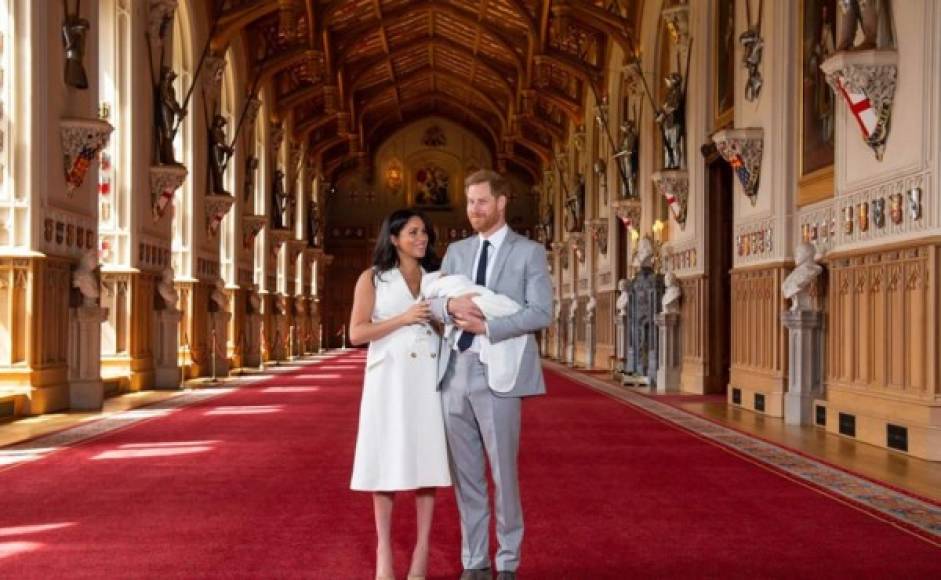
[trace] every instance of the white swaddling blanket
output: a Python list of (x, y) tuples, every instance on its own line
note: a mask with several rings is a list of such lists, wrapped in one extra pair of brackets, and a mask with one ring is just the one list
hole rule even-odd
[[(514, 314), (522, 308), (518, 303), (504, 295), (498, 294), (485, 287), (474, 284), (469, 278), (463, 275), (446, 275), (435, 279), (425, 290), (425, 298), (453, 298), (472, 293), (479, 294), (472, 299), (487, 320)], [(516, 383), (526, 342), (526, 336), (515, 337), (492, 344), (486, 335), (480, 335), (480, 361), (488, 366), (488, 385), (494, 391), (504, 393), (510, 391)], [(453, 325), (446, 325), (445, 336), (447, 338), (458, 329)]]

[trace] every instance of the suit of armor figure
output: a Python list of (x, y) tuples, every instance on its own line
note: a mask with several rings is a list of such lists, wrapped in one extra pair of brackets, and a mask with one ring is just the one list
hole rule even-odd
[(230, 195), (225, 189), (224, 178), (224, 173), (229, 157), (233, 153), (233, 149), (227, 145), (225, 129), (226, 119), (221, 115), (216, 115), (213, 120), (213, 124), (210, 130), (209, 137), (209, 157), (210, 181), (211, 190), (214, 195)]
[(88, 81), (83, 62), (86, 35), (90, 28), (89, 21), (74, 14), (68, 14), (62, 27), (63, 41), (65, 56), (65, 81), (68, 86), (80, 89), (88, 89)]
[(666, 76), (665, 81), (667, 92), (663, 105), (658, 113), (656, 120), (661, 129), (664, 153), (664, 169), (679, 169), (684, 166), (685, 156), (685, 98), (682, 76), (677, 73), (671, 73)]
[(159, 84), (156, 88), (154, 112), (155, 116), (155, 133), (157, 140), (157, 152), (159, 163), (163, 165), (177, 165), (174, 154), (173, 141), (177, 128), (178, 120), (185, 116), (186, 112), (180, 105), (177, 100), (173, 83), (177, 75), (168, 67), (162, 67)]
[[(835, 50), (842, 51), (854, 49), (861, 50), (877, 48), (880, 22), (886, 17), (887, 0), (838, 0), (839, 8), (837, 16), (837, 31), (838, 41)], [(854, 46), (857, 29), (862, 29), (864, 39), (858, 46)]]
[(273, 229), (283, 229), (285, 226), (285, 213), (287, 202), (287, 196), (285, 192), (283, 180), (285, 175), (281, 169), (276, 169), (274, 175), (274, 181), (272, 189), (272, 214), (271, 212)]

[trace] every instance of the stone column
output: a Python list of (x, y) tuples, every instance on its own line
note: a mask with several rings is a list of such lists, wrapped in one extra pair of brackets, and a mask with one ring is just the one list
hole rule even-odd
[(785, 404), (784, 413), (785, 423), (791, 425), (813, 425), (813, 401), (822, 395), (819, 377), (820, 358), (817, 349), (819, 342), (817, 336), (821, 323), (821, 316), (819, 312), (808, 310), (789, 310), (781, 314), (782, 323), (789, 331), (788, 391), (785, 395)]
[(213, 370), (212, 361), (215, 360), (215, 378), (228, 376), (230, 366), (226, 351), (227, 337), (227, 331), (232, 314), (228, 312), (220, 310), (210, 314), (210, 332), (208, 338), (208, 349), (207, 351), (210, 355), (208, 373), (212, 374)]
[(175, 308), (166, 308), (156, 312), (155, 366), (155, 389), (175, 389), (181, 387), (181, 373), (178, 362), (178, 350), (179, 344), (178, 331), (180, 322), (182, 318), (182, 312)]
[(85, 304), (71, 309), (70, 325), (69, 374), (69, 408), (75, 410), (97, 410), (102, 407), (104, 392), (100, 369), (101, 351), (101, 323), (107, 319), (108, 310), (95, 304)]
[(679, 312), (666, 311), (656, 315), (655, 320), (659, 330), (659, 358), (656, 376), (656, 391), (660, 393), (679, 392), (682, 359), (682, 352), (680, 347), (679, 324)]
[(567, 320), (567, 341), (565, 355), (565, 361), (568, 366), (575, 367), (576, 349), (576, 338), (577, 296), (573, 296)]
[(261, 337), (263, 317), (259, 312), (251, 312), (246, 315), (245, 323), (244, 340), (243, 367), (258, 367), (261, 363)]
[(586, 332), (586, 360), (588, 369), (593, 369), (595, 366), (596, 342), (597, 344), (595, 317), (597, 302), (594, 295), (590, 295), (586, 305), (586, 314), (585, 318)]

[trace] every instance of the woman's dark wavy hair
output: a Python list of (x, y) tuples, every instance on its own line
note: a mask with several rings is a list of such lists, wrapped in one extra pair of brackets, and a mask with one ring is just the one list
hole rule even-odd
[(390, 237), (399, 235), (408, 221), (414, 217), (420, 218), (424, 224), (428, 237), (428, 242), (425, 256), (420, 261), (421, 267), (428, 272), (437, 271), (440, 267), (440, 259), (436, 254), (434, 247), (436, 236), (430, 220), (422, 212), (412, 209), (399, 209), (387, 216), (381, 226), (373, 253), (373, 270), (375, 278), (379, 278), (382, 273), (398, 266), (399, 260), (397, 249), (392, 243)]

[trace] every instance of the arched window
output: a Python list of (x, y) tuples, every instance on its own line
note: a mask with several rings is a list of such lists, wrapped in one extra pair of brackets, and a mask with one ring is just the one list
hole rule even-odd
[(16, 148), (15, 122), (17, 108), (16, 73), (15, 46), (16, 22), (14, 16), (15, 1), (11, 0), (0, 0), (0, 225), (0, 247), (28, 246), (28, 200), (26, 188), (15, 188), (15, 173), (14, 152)]
[[(188, 167), (188, 174), (183, 184), (176, 193), (173, 200), (172, 229), (172, 243), (173, 267), (177, 277), (191, 277), (193, 273), (191, 256), (193, 241), (192, 235), (193, 217), (193, 182), (194, 178), (192, 114), (188, 114), (176, 135), (174, 141), (174, 155), (177, 161)], [(177, 76), (174, 87), (177, 97), (182, 104), (193, 79), (194, 67), (192, 55), (191, 26), (188, 3), (181, 0), (175, 13), (173, 24), (172, 67)]]
[(131, 97), (129, 63), (130, 59), (131, 27), (130, 0), (100, 0), (99, 71), (100, 116), (109, 122), (114, 128), (107, 147), (101, 151), (98, 181), (99, 221), (99, 241), (102, 261), (105, 267), (129, 267), (131, 254), (129, 244), (130, 205), (129, 201), (131, 157), (130, 153)]
[[(221, 236), (221, 266), (222, 276), (227, 285), (237, 285), (237, 272), (235, 250), (237, 240), (235, 227), (238, 211), (234, 206), (224, 217), (220, 228)], [(234, 75), (234, 63), (231, 57), (233, 51), (227, 50), (225, 57), (225, 65), (222, 83), (220, 113), (226, 120), (227, 141), (231, 143), (236, 130), (237, 120)], [(229, 161), (224, 176), (225, 189), (234, 195), (236, 191), (235, 175), (237, 163), (241, 163), (241, 157), (238, 153), (239, 148), (235, 147), (236, 152)]]

